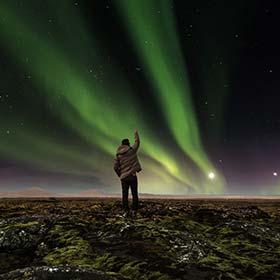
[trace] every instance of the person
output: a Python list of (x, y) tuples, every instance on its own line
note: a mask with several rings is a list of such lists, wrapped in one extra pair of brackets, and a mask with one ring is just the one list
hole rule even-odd
[(141, 171), (142, 169), (137, 156), (137, 152), (139, 148), (140, 142), (139, 134), (136, 128), (134, 132), (135, 143), (131, 147), (130, 144), (129, 139), (123, 139), (120, 146), (117, 148), (116, 155), (114, 159), (114, 169), (116, 173), (119, 177), (121, 181), (122, 191), (122, 204), (124, 211), (124, 216), (128, 216), (130, 211), (128, 201), (129, 187), (131, 188), (132, 198), (133, 199), (132, 204), (132, 216), (135, 216), (137, 210), (139, 206), (138, 189), (138, 181), (136, 173)]

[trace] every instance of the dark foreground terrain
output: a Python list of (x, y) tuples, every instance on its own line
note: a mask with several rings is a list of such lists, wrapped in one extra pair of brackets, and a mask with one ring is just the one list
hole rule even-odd
[(147, 200), (141, 201), (139, 213), (135, 218), (123, 218), (120, 199), (32, 199), (0, 199), (0, 279), (106, 279), (162, 280), (173, 279), (280, 279), (280, 208), (279, 201), (193, 200)]

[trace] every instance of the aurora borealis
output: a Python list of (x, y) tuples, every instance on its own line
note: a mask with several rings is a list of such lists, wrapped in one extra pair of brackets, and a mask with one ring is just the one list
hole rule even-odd
[[(93, 188), (110, 193), (120, 191), (120, 184), (112, 169), (113, 157), (121, 139), (129, 137), (132, 143), (134, 128), (138, 128), (141, 140), (139, 156), (143, 170), (139, 175), (139, 192), (146, 193), (188, 194), (259, 193), (277, 193), (279, 184), (276, 173), (280, 164), (273, 151), (263, 152), (277, 143), (280, 117), (271, 97), (279, 86), (272, 79), (277, 76), (273, 64), (279, 57), (275, 58), (273, 49), (268, 57), (263, 57), (262, 40), (257, 32), (259, 17), (266, 17), (268, 27), (273, 16), (272, 7), (237, 3), (226, 6), (220, 1), (210, 4), (192, 1), (147, 0), (77, 1), (32, 0), (12, 1), (5, 0), (0, 2), (0, 50), (1, 57), (0, 114), (1, 131), (0, 146), (0, 190), (16, 190), (26, 187), (37, 186), (48, 190), (69, 193)], [(262, 108), (259, 104), (262, 89), (266, 89), (267, 107)], [(267, 133), (271, 136), (261, 140), (259, 136)], [(244, 99), (248, 107), (246, 112), (242, 106)], [(262, 56), (262, 61), (257, 68), (255, 64)], [(272, 40), (267, 33), (266, 44)], [(243, 76), (249, 72), (246, 84)]]

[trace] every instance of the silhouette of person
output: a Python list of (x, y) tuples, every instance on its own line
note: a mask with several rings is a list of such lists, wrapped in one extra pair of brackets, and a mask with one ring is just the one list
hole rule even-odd
[(132, 198), (133, 198), (132, 207), (132, 214), (135, 215), (139, 205), (138, 192), (137, 187), (138, 189), (138, 182), (136, 172), (140, 172), (142, 169), (137, 156), (137, 152), (140, 144), (140, 140), (139, 135), (136, 128), (134, 132), (135, 143), (131, 147), (130, 144), (129, 139), (123, 139), (120, 146), (117, 148), (116, 155), (114, 159), (114, 169), (117, 175), (120, 177), (122, 189), (122, 205), (126, 216), (129, 212), (128, 197), (129, 191), (129, 187), (131, 188)]

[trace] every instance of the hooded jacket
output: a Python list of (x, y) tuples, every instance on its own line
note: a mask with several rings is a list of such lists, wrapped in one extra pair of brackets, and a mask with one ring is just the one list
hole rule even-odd
[(132, 146), (124, 145), (120, 145), (117, 149), (116, 153), (116, 157), (114, 159), (114, 169), (117, 174), (120, 178), (121, 179), (123, 179), (129, 176), (129, 175), (136, 174), (136, 172), (140, 172), (142, 169), (137, 156), (137, 151), (139, 147), (140, 143), (140, 139), (138, 134), (137, 132), (134, 134), (135, 142)]

